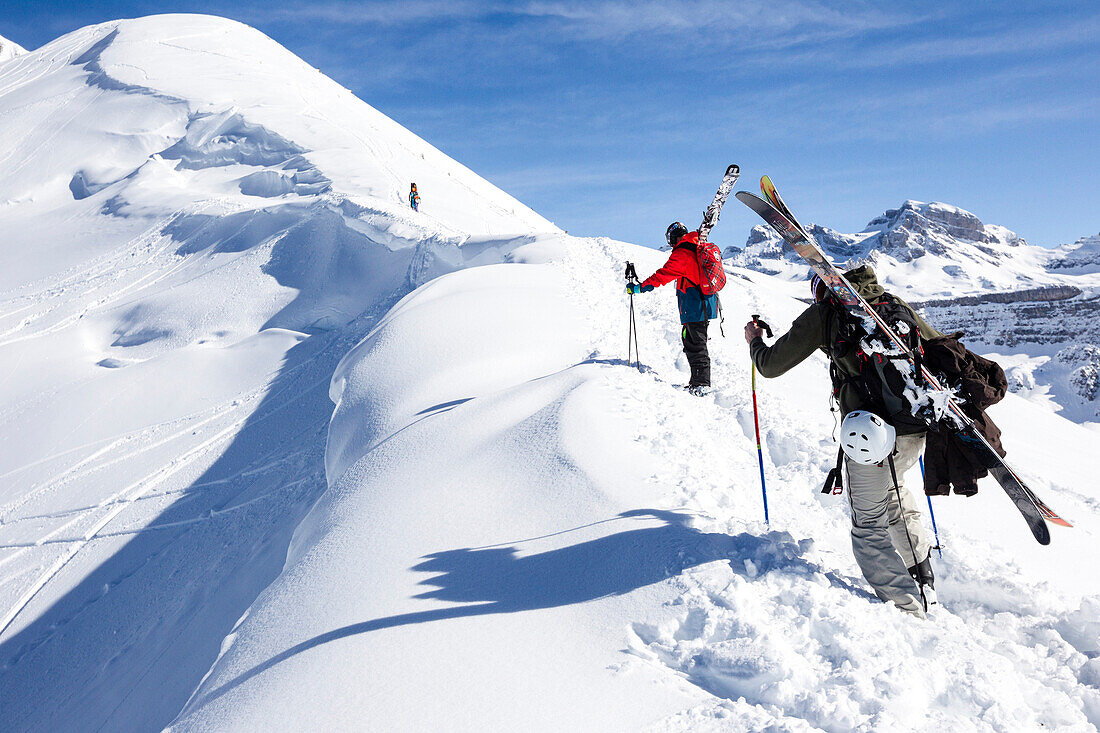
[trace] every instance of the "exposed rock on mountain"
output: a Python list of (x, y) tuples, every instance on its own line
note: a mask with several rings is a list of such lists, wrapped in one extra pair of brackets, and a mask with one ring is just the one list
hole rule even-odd
[[(845, 234), (812, 223), (806, 228), (829, 257), (841, 267), (872, 263), (884, 285), (921, 309), (933, 324), (945, 331), (962, 330), (975, 350), (1022, 353), (1051, 362), (1014, 368), (1017, 390), (1046, 389), (1051, 401), (1072, 419), (1091, 421), (1097, 418), (1095, 349), (1100, 342), (1100, 234), (1052, 250), (1033, 246), (1003, 226), (986, 224), (970, 212), (948, 204), (909, 201), (871, 220), (862, 233)], [(792, 280), (807, 278), (808, 268), (774, 231), (763, 225), (754, 227), (743, 249), (731, 248), (725, 254), (732, 264)]]
[[(1039, 264), (1049, 256), (1046, 251), (1029, 245), (1012, 231), (1000, 226), (985, 224), (972, 213), (948, 204), (906, 201), (898, 209), (891, 209), (870, 221), (861, 233), (843, 233), (815, 224), (806, 225), (808, 231), (832, 260), (844, 268), (865, 262), (873, 264), (882, 279), (900, 284), (911, 298), (935, 296), (952, 297), (989, 291), (1039, 287), (1053, 283)], [(767, 227), (756, 226), (743, 249), (730, 248), (726, 254), (733, 264), (772, 274), (784, 274), (792, 278), (803, 277), (805, 270), (798, 256), (783, 246), (781, 238)]]
[(1080, 238), (1075, 244), (1064, 245), (1055, 250), (1047, 266), (1052, 271), (1072, 270), (1094, 272), (1100, 271), (1100, 234)]

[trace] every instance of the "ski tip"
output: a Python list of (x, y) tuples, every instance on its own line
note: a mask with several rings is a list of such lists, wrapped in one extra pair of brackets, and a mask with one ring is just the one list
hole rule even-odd
[(1041, 521), (1036, 522), (1027, 520), (1033, 535), (1038, 543), (1045, 546), (1050, 544), (1051, 540), (1049, 529), (1045, 521)]
[(765, 199), (774, 205), (777, 205), (777, 196), (775, 188), (769, 176), (765, 175), (761, 177), (760, 184), (761, 192)]
[(738, 164), (730, 164), (727, 169), (726, 175), (739, 174), (740, 170)]
[(1053, 524), (1064, 527), (1071, 528), (1074, 526), (1073, 525), (1056, 514), (1043, 502), (1037, 499), (1035, 501), (1042, 517)]

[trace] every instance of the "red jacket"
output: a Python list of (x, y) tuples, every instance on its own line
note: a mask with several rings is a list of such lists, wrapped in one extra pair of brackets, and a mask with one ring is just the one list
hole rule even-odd
[(699, 240), (699, 231), (693, 231), (683, 236), (673, 249), (666, 263), (641, 284), (658, 287), (677, 279), (677, 291), (687, 291), (691, 286), (696, 286), (705, 279), (700, 269), (696, 252), (696, 246)]

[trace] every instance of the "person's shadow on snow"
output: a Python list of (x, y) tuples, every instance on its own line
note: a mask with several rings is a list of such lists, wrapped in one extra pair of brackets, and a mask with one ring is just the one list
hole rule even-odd
[(415, 596), (459, 603), (479, 603), (478, 613), (502, 613), (562, 606), (625, 593), (679, 574), (685, 569), (717, 560), (730, 560), (735, 572), (746, 573), (743, 558), (750, 558), (760, 572), (797, 561), (799, 547), (786, 533), (775, 533), (767, 537), (705, 533), (687, 526), (691, 516), (675, 512), (645, 509), (623, 513), (610, 522), (651, 516), (665, 522), (661, 525), (630, 529), (565, 547), (522, 555), (519, 546), (506, 546), (450, 550), (429, 555), (412, 570), (436, 574), (421, 581), (421, 585), (436, 587)]
[[(521, 556), (516, 546), (497, 546), (449, 550), (428, 555), (412, 570), (437, 574), (420, 582), (433, 588), (415, 597), (465, 604), (386, 617), (349, 625), (309, 639), (275, 656), (196, 700), (185, 712), (194, 711), (285, 660), (320, 645), (350, 636), (392, 627), (464, 617), (557, 607), (626, 593), (676, 575), (688, 568), (719, 560), (728, 561), (734, 573), (754, 578), (776, 569), (784, 569), (802, 574), (821, 572), (835, 585), (874, 600), (874, 596), (832, 572), (827, 572), (802, 557), (810, 542), (796, 542), (787, 532), (771, 532), (766, 535), (705, 533), (687, 526), (691, 516), (669, 511), (647, 509), (626, 512), (606, 522), (653, 516), (664, 524), (626, 530), (573, 545)], [(519, 545), (544, 537), (513, 543)]]

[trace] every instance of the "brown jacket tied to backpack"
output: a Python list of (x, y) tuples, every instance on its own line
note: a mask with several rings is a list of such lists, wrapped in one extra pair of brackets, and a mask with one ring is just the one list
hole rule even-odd
[[(1005, 453), (1000, 441), (1001, 432), (984, 411), (1004, 398), (1008, 387), (1005, 373), (997, 363), (970, 352), (959, 340), (963, 333), (958, 332), (924, 342), (924, 364), (932, 373), (944, 376), (947, 383), (957, 388), (960, 396), (966, 401), (962, 403), (963, 410), (994, 449), (1003, 457)], [(952, 487), (956, 494), (971, 496), (977, 493), (977, 479), (987, 475), (987, 468), (976, 460), (956, 434), (947, 430), (935, 430), (927, 433), (924, 486), (926, 495), (947, 495)]]

